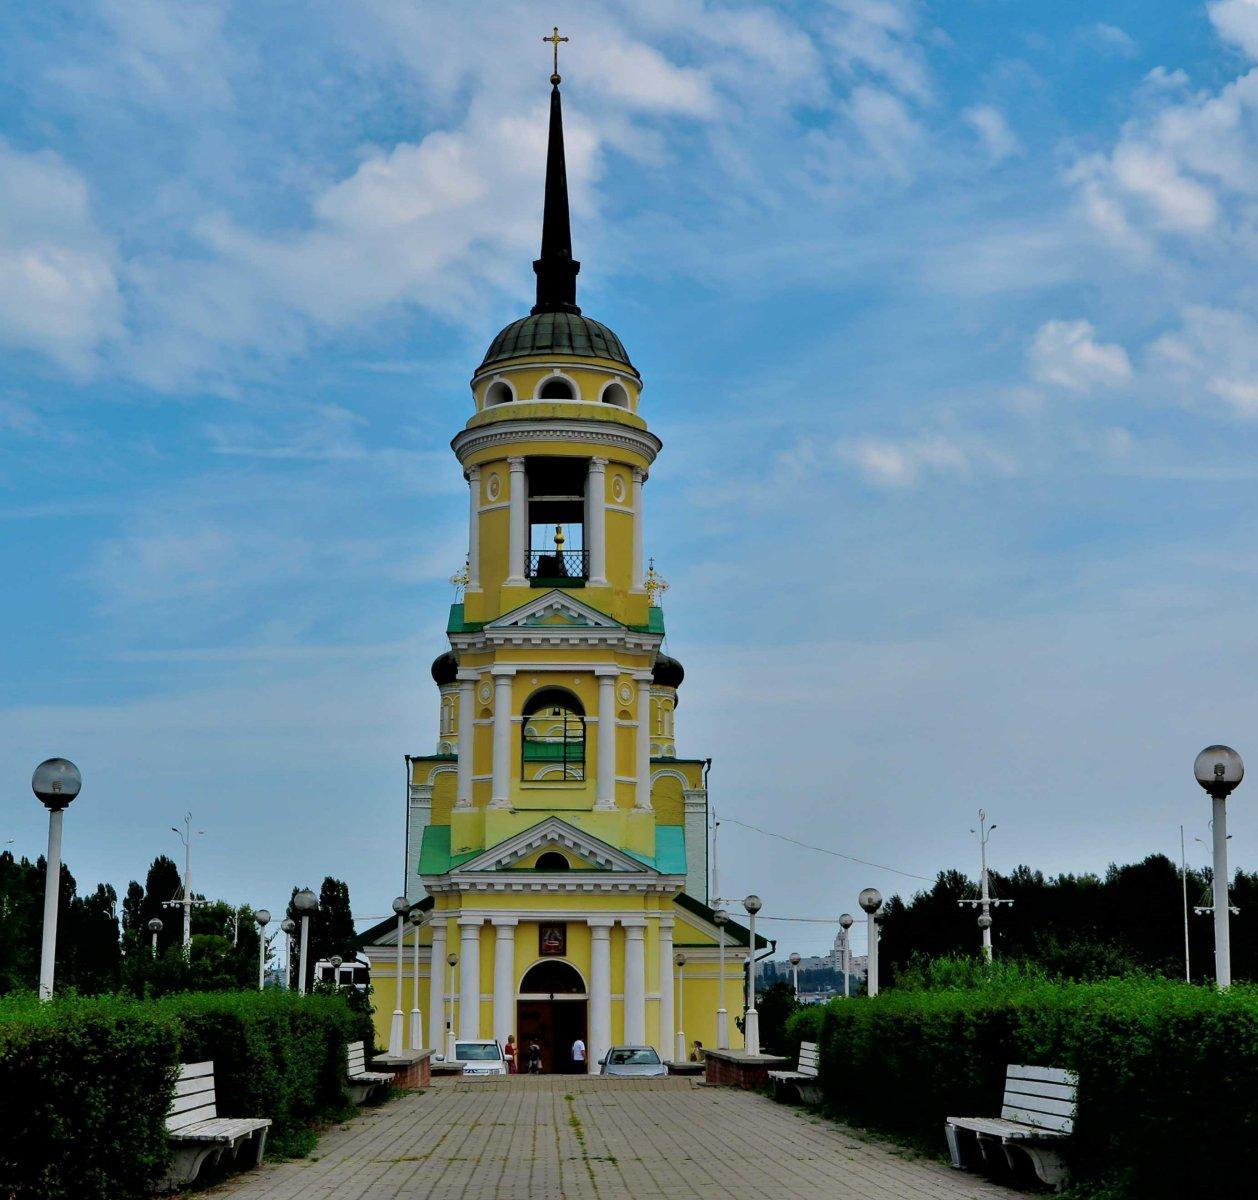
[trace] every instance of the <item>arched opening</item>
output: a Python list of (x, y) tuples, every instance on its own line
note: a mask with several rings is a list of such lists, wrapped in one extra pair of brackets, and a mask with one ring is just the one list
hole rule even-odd
[(542, 385), (538, 393), (538, 398), (545, 400), (572, 400), (576, 398), (575, 389), (569, 381), (560, 377), (550, 377)]
[(502, 381), (496, 381), (491, 383), (486, 392), (486, 406), (492, 406), (513, 401), (515, 397), (510, 385)]
[(535, 1043), (539, 1046), (542, 1071), (546, 1073), (584, 1073), (591, 1068), (588, 1051), (584, 1063), (573, 1060), (572, 1047), (577, 1040), (588, 1046), (588, 1004), (586, 983), (578, 971), (563, 958), (541, 960), (528, 969), (521, 981), (517, 1006), (517, 1036), (522, 1071), (527, 1069), (530, 1046)]
[(629, 397), (625, 388), (620, 383), (614, 382), (607, 385), (603, 391), (601, 398), (603, 402), (624, 408), (629, 408)]
[(535, 693), (525, 704), (522, 714), (524, 718), (521, 741), (521, 778), (525, 783), (544, 778), (580, 782), (585, 776), (585, 714), (579, 698), (565, 689), (549, 686)]
[(547, 851), (539, 856), (535, 866), (539, 870), (552, 871), (568, 871), (571, 867), (571, 863), (565, 855), (557, 851)]

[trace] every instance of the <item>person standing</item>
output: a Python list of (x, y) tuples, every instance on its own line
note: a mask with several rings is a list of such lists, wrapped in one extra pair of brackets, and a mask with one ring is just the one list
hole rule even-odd
[(571, 1049), (572, 1073), (585, 1073), (586, 1067), (586, 1045), (579, 1035), (574, 1041)]
[(508, 1073), (513, 1075), (517, 1073), (517, 1049), (513, 1033), (509, 1034), (503, 1051), (507, 1064)]
[(539, 1044), (535, 1041), (530, 1043), (528, 1055), (528, 1072), (535, 1075), (541, 1073), (542, 1064), (541, 1059), (541, 1052)]

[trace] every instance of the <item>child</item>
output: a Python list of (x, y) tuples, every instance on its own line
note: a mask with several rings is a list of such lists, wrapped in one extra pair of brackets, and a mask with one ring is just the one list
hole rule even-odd
[(529, 1050), (528, 1069), (530, 1074), (540, 1074), (542, 1067), (540, 1045), (535, 1041), (530, 1044)]

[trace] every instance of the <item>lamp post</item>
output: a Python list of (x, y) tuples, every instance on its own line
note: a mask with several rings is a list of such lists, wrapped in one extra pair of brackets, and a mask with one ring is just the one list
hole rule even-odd
[(49, 827), (39, 988), (40, 1000), (51, 999), (54, 984), (63, 820), (64, 811), (80, 792), (82, 784), (80, 771), (72, 762), (63, 758), (52, 758), (40, 763), (32, 775), (32, 791), (49, 811)]
[[(446, 1053), (445, 1060), (452, 1063), (455, 1059), (456, 1049), (456, 1042), (453, 1024), (453, 989), (448, 987), (449, 1000), (447, 1006), (446, 1027), (447, 1031), (446, 1042)], [(452, 952), (447, 955), (446, 961), (451, 973), (458, 963), (458, 955)]]
[(851, 958), (850, 947), (850, 930), (854, 923), (854, 918), (848, 913), (843, 913), (838, 921), (843, 931), (843, 958), (844, 998), (850, 998), (850, 986), (849, 982)]
[(253, 916), (258, 927), (259, 939), (259, 954), (258, 985), (260, 992), (265, 986), (266, 942), (265, 929), (272, 919), (272, 915), (268, 909), (258, 909)]
[(1194, 763), (1194, 774), (1198, 783), (1212, 798), (1213, 865), (1212, 870), (1216, 981), (1219, 988), (1228, 988), (1231, 983), (1229, 890), (1225, 801), (1244, 777), (1244, 766), (1240, 755), (1228, 746), (1212, 745), (1200, 752)]
[(868, 964), (867, 995), (874, 998), (878, 993), (878, 939), (879, 935), (875, 915), (882, 906), (882, 895), (874, 888), (866, 888), (859, 893), (858, 902), (867, 915)]
[(328, 960), (333, 972), (333, 981), (334, 987), (339, 988), (340, 984), (339, 972), (343, 962), (342, 956), (337, 955), (332, 955)]
[(292, 958), (292, 949), (293, 935), (298, 927), (297, 923), (294, 919), (286, 917), (281, 923), (280, 927), (286, 936), (285, 955), (285, 971), (287, 979), (287, 987), (291, 990), (293, 983)]
[(158, 949), (158, 936), (163, 927), (163, 923), (160, 919), (155, 917), (149, 920), (147, 927), (151, 934), (151, 949), (152, 957), (156, 960)]
[(168, 907), (183, 907), (183, 935), (182, 944), (186, 955), (190, 944), (191, 937), (190, 924), (191, 908), (196, 904), (205, 904), (209, 901), (194, 901), (191, 894), (190, 857), (190, 848), (193, 837), (204, 836), (204, 830), (199, 830), (194, 833), (191, 829), (191, 813), (187, 812), (184, 818), (184, 828), (182, 832), (176, 827), (170, 827), (183, 843), (185, 851), (185, 865), (183, 877), (183, 896), (181, 900), (163, 902)]
[(795, 998), (797, 1002), (799, 995), (798, 978), (798, 967), (802, 957), (796, 952), (792, 952), (789, 957), (789, 961), (792, 969), (792, 984)]
[(308, 961), (309, 929), (310, 916), (318, 907), (318, 898), (314, 892), (306, 888), (297, 892), (293, 898), (293, 904), (301, 915), (300, 952), (299, 961), (299, 994), (307, 993)]
[(678, 1025), (676, 1033), (675, 1061), (679, 1063), (687, 1062), (686, 1049), (686, 1039), (684, 1031), (684, 967), (687, 960), (684, 952), (679, 951), (674, 954), (674, 963), (677, 968), (678, 996)]
[(420, 1050), (423, 1046), (423, 1030), (422, 1015), (419, 1005), (420, 947), (420, 931), (424, 923), (424, 912), (417, 907), (410, 911), (408, 919), (414, 930), (413, 974), (412, 979), (412, 1007), (410, 1015), (410, 1050)]
[(727, 910), (718, 907), (713, 914), (713, 921), (718, 930), (718, 1009), (716, 1015), (717, 1049), (729, 1049), (729, 1035), (728, 1014), (725, 1002), (726, 983), (725, 970), (725, 926), (729, 919)]
[(395, 1007), (392, 1014), (389, 1048), (389, 1056), (399, 1056), (404, 1050), (404, 1015), (402, 1007), (403, 976), (404, 970), (404, 934), (406, 922), (406, 915), (410, 908), (410, 900), (405, 896), (399, 895), (392, 902), (392, 909), (397, 917), (397, 944), (395, 982)]
[(755, 964), (756, 937), (755, 932), (755, 917), (762, 907), (762, 902), (759, 896), (751, 894), (744, 899), (743, 904), (749, 918), (748, 995), (748, 1006), (744, 1019), (744, 1037), (746, 1054), (759, 1055), (760, 1049), (758, 1018), (756, 1007)]

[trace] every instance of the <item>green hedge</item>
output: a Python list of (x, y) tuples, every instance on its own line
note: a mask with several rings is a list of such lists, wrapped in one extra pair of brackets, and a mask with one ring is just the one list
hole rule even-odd
[(149, 1002), (110, 997), (87, 999), (66, 996), (42, 1005), (30, 994), (0, 998), (0, 1197), (39, 1200), (133, 1200), (150, 1194), (170, 1159), (164, 1125), (180, 1063), (212, 1059), (215, 1064), (216, 1099), (220, 1116), (268, 1116), (274, 1121), (267, 1147), (281, 1151), (298, 1144), (314, 1121), (335, 1117), (346, 1109), (346, 1043), (363, 1037), (362, 1019), (338, 997), (249, 992), (188, 994)]
[(885, 992), (876, 999), (841, 1000), (797, 1015), (789, 1026), (792, 1039), (820, 1040), (822, 1084), (828, 1107), (844, 1120), (903, 1136), (937, 1153), (943, 1148), (943, 1124), (947, 1115), (997, 1115), (1008, 1062), (1068, 1067), (1079, 1072), (1078, 1109), (1071, 1153), (1079, 1195), (1222, 1198), (1253, 1196), (1258, 1142), (1258, 988), (1240, 985), (1226, 992), (1162, 980), (1119, 980), (1093, 984), (1039, 984), (949, 991)]

